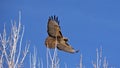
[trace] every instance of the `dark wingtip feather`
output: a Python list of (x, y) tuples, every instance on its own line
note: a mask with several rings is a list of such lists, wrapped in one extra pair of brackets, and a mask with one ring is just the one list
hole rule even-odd
[(79, 51), (80, 50), (76, 50), (75, 53), (78, 53)]
[(52, 20), (51, 19), (50, 15), (48, 21)]
[(55, 17), (51, 16), (51, 19), (54, 20), (54, 18)]
[(54, 20), (56, 20), (56, 16), (54, 14)]
[(60, 22), (58, 18), (58, 16), (54, 15), (53, 16), (49, 16), (49, 20), (48, 18), (49, 21), (52, 20), (57, 22), (59, 26), (59, 22)]

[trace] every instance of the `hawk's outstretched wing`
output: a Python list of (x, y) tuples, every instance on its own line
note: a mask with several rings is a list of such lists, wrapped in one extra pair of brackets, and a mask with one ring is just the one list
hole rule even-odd
[(67, 41), (65, 41), (62, 37), (58, 42), (57, 48), (60, 50), (71, 53), (77, 53), (79, 50), (76, 51), (73, 47), (68, 44)]
[(66, 40), (63, 39), (65, 38), (61, 38), (57, 40), (54, 38), (49, 36), (46, 38), (45, 45), (46, 43), (46, 47), (51, 48), (49, 49), (57, 47), (58, 49), (66, 52), (72, 53), (79, 52), (73, 49), (75, 48), (73, 48), (68, 44)]
[(63, 37), (61, 32), (59, 24), (58, 17), (54, 16), (51, 16), (50, 18), (49, 16), (47, 28), (48, 35), (55, 38), (56, 37), (60, 37), (58, 38)]

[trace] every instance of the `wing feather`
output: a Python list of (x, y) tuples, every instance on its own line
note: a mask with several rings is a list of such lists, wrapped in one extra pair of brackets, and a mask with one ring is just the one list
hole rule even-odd
[(49, 16), (47, 28), (48, 35), (55, 38), (56, 37), (63, 37), (61, 31), (59, 24), (58, 17), (54, 16), (51, 16), (50, 18)]
[(57, 46), (58, 49), (66, 52), (73, 53), (78, 52), (78, 49), (77, 51), (71, 46), (67, 43), (68, 42), (63, 39), (59, 40), (61, 41), (57, 41), (59, 42)]

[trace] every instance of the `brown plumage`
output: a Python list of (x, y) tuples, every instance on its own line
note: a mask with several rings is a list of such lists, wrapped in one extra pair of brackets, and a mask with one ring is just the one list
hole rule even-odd
[(46, 38), (45, 43), (46, 47), (51, 48), (55, 48), (56, 47), (60, 50), (71, 53), (79, 52), (75, 50), (67, 43), (68, 39), (64, 37), (63, 36), (61, 32), (61, 30), (59, 24), (58, 17), (54, 16), (50, 16), (52, 17), (49, 17), (48, 21), (47, 30), (49, 36)]
[(55, 17), (52, 16), (50, 17), (49, 18), (47, 28), (48, 35), (55, 38), (58, 37), (63, 37), (61, 31), (59, 24), (58, 17), (54, 16)]

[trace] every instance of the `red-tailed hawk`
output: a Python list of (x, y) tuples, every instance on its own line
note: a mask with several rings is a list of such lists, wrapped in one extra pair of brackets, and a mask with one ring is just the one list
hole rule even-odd
[(52, 17), (49, 17), (48, 21), (47, 30), (49, 36), (46, 38), (45, 43), (46, 47), (51, 48), (55, 48), (56, 47), (60, 50), (67, 52), (72, 53), (78, 52), (78, 49), (77, 51), (75, 50), (66, 42), (69, 40), (62, 35), (59, 23), (58, 17), (54, 16), (50, 16)]

